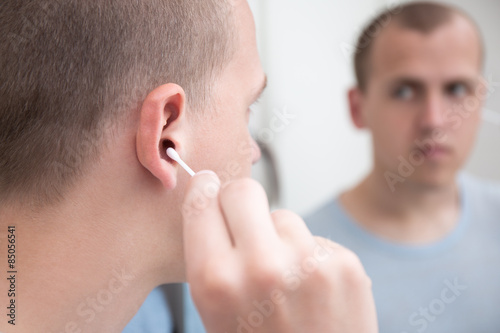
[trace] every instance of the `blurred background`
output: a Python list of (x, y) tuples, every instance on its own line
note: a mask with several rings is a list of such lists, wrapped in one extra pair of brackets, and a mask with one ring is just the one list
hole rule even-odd
[[(352, 59), (356, 38), (368, 20), (387, 8), (404, 1), (362, 0), (343, 1), (334, 0), (249, 0), (256, 19), (259, 49), (264, 68), (269, 78), (268, 88), (261, 101), (254, 109), (250, 126), (255, 138), (263, 144), (263, 159), (254, 167), (253, 174), (265, 187), (274, 208), (286, 208), (305, 215), (346, 189), (354, 185), (371, 169), (371, 147), (369, 133), (356, 130), (350, 120), (347, 105), (347, 91), (354, 83)], [(466, 167), (467, 171), (480, 177), (500, 180), (500, 84), (500, 15), (500, 0), (456, 0), (443, 2), (455, 5), (463, 9), (474, 18), (482, 31), (486, 46), (486, 64), (484, 72), (485, 77), (496, 84), (495, 90), (485, 102), (482, 123), (475, 150)]]

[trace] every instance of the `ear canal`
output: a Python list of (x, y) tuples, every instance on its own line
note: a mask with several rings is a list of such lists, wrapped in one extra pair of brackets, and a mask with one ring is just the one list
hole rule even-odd
[(173, 148), (175, 151), (175, 144), (170, 140), (164, 140), (162, 144), (162, 148), (161, 146), (160, 148), (162, 152), (162, 156), (164, 154), (168, 162), (172, 163), (174, 162), (166, 153), (166, 152), (168, 148)]

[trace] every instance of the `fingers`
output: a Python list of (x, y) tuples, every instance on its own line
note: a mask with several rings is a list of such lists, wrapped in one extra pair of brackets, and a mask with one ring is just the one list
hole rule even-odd
[(290, 211), (286, 210), (277, 210), (271, 214), (272, 219), (278, 234), (289, 244), (295, 246), (300, 246), (301, 248), (308, 249), (315, 244), (313, 236), (300, 216)]
[(220, 195), (220, 202), (222, 210), (237, 248), (260, 250), (267, 249), (269, 245), (277, 244), (279, 239), (270, 215), (267, 197), (261, 185), (255, 181), (250, 179), (240, 179), (232, 182), (223, 189)]
[(236, 180), (221, 190), (216, 175), (198, 174), (190, 182), (184, 203), (183, 218), (187, 275), (192, 286), (191, 290), (208, 332), (237, 332), (245, 330), (257, 309), (263, 309), (269, 313), (259, 326), (259, 332), (288, 332), (292, 330), (299, 332), (376, 332), (376, 315), (370, 282), (358, 258), (350, 251), (333, 242), (312, 235), (301, 218), (292, 212), (280, 211), (270, 214), (267, 198), (261, 186), (249, 179)]
[(201, 172), (193, 177), (188, 186), (182, 209), (184, 246), (187, 269), (189, 274), (190, 268), (199, 268), (211, 258), (217, 257), (231, 249), (231, 239), (219, 206), (219, 199), (220, 181), (215, 173)]

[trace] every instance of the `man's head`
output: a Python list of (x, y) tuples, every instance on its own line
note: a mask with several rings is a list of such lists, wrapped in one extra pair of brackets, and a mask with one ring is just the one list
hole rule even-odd
[(408, 181), (425, 186), (439, 186), (453, 181), (456, 173), (463, 165), (472, 148), (480, 117), (480, 110), (486, 92), (481, 77), (483, 54), (481, 38), (476, 26), (468, 16), (454, 8), (438, 4), (423, 2), (411, 2), (383, 13), (370, 23), (360, 36), (354, 60), (358, 86), (350, 92), (351, 114), (357, 127), (370, 129), (373, 137), (375, 168), (385, 175), (389, 173), (396, 182)]
[(194, 112), (201, 112), (213, 104), (212, 83), (233, 56), (236, 41), (231, 6), (227, 1), (206, 0), (188, 1), (177, 0), (119, 1), (9, 1), (2, 1), (0, 8), (1, 77), (0, 96), (0, 195), (3, 199), (10, 196), (47, 201), (59, 198), (89, 164), (96, 160), (111, 129), (119, 130), (121, 122), (141, 103), (148, 92), (161, 84), (171, 82), (180, 85), (185, 90), (189, 106)]
[[(0, 6), (1, 75), (0, 98), (0, 190), (4, 205), (37, 204), (49, 203), (39, 215), (50, 212), (52, 221), (57, 221), (56, 215), (66, 214), (72, 216), (63, 223), (69, 226), (88, 223), (88, 228), (98, 227), (103, 237), (111, 230), (116, 233), (112, 239), (107, 236), (108, 244), (135, 249), (128, 262), (139, 262), (163, 274), (149, 274), (159, 279), (154, 283), (165, 283), (165, 277), (180, 279), (183, 275), (181, 205), (189, 176), (166, 155), (166, 148), (172, 145), (194, 170), (211, 169), (218, 173), (223, 181), (250, 175), (251, 164), (259, 158), (259, 151), (248, 130), (249, 108), (265, 87), (265, 77), (257, 51), (254, 22), (246, 0), (121, 0), (114, 1), (8, 1)], [(118, 241), (122, 236), (128, 239), (128, 244)], [(27, 25), (33, 30), (23, 31)]]

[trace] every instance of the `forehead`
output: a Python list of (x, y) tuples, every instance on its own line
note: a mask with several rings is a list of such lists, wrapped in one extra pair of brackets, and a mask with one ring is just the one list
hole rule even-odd
[(256, 30), (253, 16), (249, 6), (246, 0), (232, 0), (233, 11), (236, 33), (237, 36), (236, 41), (235, 53), (225, 68), (218, 83), (222, 93), (228, 92), (225, 97), (236, 100), (233, 102), (252, 102), (250, 101), (235, 101), (241, 97), (250, 97), (255, 90), (262, 86), (265, 77), (258, 52), (256, 40)]
[(240, 69), (244, 69), (250, 66), (250, 70), (260, 69), (260, 59), (257, 48), (256, 37), (256, 29), (253, 15), (249, 6), (246, 0), (233, 0), (233, 8), (235, 19), (235, 26), (237, 33), (237, 50), (233, 59), (233, 63)]
[(371, 70), (373, 76), (395, 75), (399, 74), (432, 77), (430, 76), (450, 77), (458, 75), (477, 75), (481, 69), (482, 55), (480, 39), (474, 26), (467, 19), (456, 17), (429, 33), (424, 33), (414, 30), (400, 27), (396, 24), (392, 24), (382, 31), (373, 46), (371, 58)]

